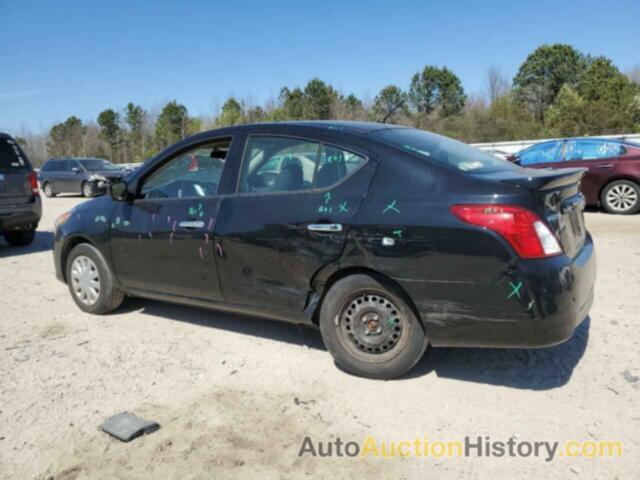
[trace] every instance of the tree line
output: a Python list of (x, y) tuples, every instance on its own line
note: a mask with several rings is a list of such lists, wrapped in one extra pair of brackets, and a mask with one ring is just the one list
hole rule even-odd
[(385, 87), (372, 99), (358, 98), (354, 93), (344, 94), (320, 78), (313, 78), (303, 87), (283, 87), (277, 97), (259, 106), (246, 99), (229, 97), (212, 119), (191, 116), (186, 107), (175, 100), (167, 103), (158, 114), (151, 114), (140, 105), (129, 103), (122, 109), (109, 108), (101, 112), (94, 121), (85, 122), (74, 116), (52, 127), (48, 135), (29, 135), (19, 139), (37, 165), (50, 156), (96, 156), (110, 159), (117, 163), (141, 162), (186, 136), (208, 129), (245, 123), (313, 119), (328, 120), (333, 119), (375, 121), (408, 125), (440, 133), (468, 142), (482, 142), (540, 138), (640, 132), (640, 67), (624, 75), (611, 60), (602, 56), (595, 57), (581, 52), (568, 44), (541, 45), (525, 59), (512, 80), (496, 68), (489, 68), (485, 81), (485, 92), (467, 95), (458, 76), (446, 67), (428, 65), (416, 72), (405, 87), (392, 84)]

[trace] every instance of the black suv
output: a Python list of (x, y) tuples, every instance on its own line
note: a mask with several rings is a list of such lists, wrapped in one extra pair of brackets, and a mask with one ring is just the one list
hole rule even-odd
[(35, 173), (27, 157), (16, 141), (7, 134), (0, 133), (0, 235), (3, 235), (9, 244), (15, 246), (24, 246), (33, 242), (37, 226), (42, 214), (42, 207)]
[(86, 197), (92, 197), (104, 189), (107, 184), (122, 177), (126, 172), (107, 160), (98, 158), (64, 158), (60, 159), (49, 159), (43, 166), (38, 175), (38, 179), (46, 197), (53, 197), (60, 193), (79, 193)]

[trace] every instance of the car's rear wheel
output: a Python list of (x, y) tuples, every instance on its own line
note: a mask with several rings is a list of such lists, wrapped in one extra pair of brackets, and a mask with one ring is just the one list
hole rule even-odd
[(95, 194), (95, 190), (93, 184), (90, 182), (83, 182), (81, 189), (82, 189), (82, 195), (87, 198), (92, 198)]
[(12, 246), (27, 246), (33, 243), (36, 233), (36, 229), (37, 228), (33, 227), (28, 229), (22, 230), (17, 230), (9, 232), (4, 233), (5, 240)]
[(43, 186), (43, 190), (45, 194), (46, 197), (51, 198), (56, 196), (56, 195), (52, 188), (51, 184), (47, 182)]
[(90, 244), (82, 243), (73, 248), (68, 256), (66, 264), (66, 279), (71, 294), (76, 304), (85, 312), (97, 314), (102, 314), (110, 312), (116, 309), (123, 303), (124, 293), (115, 286), (115, 279), (106, 261), (100, 252)]
[(609, 213), (620, 214), (634, 214), (640, 210), (640, 186), (632, 181), (626, 180), (617, 180), (606, 186), (602, 193), (601, 202), (603, 206)]
[(327, 293), (322, 305), (320, 315), (320, 327), (324, 343), (338, 365), (347, 372), (366, 377), (373, 378), (387, 379), (399, 376), (411, 369), (421, 358), (427, 346), (427, 341), (421, 324), (401, 292), (383, 279), (363, 274), (356, 274), (344, 278), (336, 282)]

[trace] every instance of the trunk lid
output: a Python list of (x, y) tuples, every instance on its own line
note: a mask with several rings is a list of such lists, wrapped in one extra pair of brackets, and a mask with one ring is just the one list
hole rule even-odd
[(580, 190), (580, 184), (582, 177), (587, 170), (583, 168), (568, 168), (564, 169), (543, 170), (524, 169), (522, 175), (514, 175), (512, 170), (499, 175), (499, 181), (528, 189), (534, 197), (536, 211), (547, 224), (558, 239), (565, 253), (572, 258), (582, 249), (586, 236), (586, 231), (583, 213), (585, 205), (585, 199)]
[(0, 206), (5, 205), (11, 205), (28, 203), (32, 201), (33, 195), (30, 179), (32, 168), (25, 155), (15, 141), (10, 138), (0, 136)]

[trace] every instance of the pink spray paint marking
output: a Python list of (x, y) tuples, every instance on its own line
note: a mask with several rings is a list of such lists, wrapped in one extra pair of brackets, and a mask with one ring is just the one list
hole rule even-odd
[(171, 247), (173, 247), (173, 238), (174, 234), (175, 233), (171, 232), (169, 238), (169, 242)]
[(151, 232), (149, 232), (148, 235), (151, 240), (153, 237)]
[(172, 227), (172, 232), (175, 232), (176, 228), (177, 221), (174, 220)]
[(205, 244), (208, 245), (209, 237), (209, 236), (206, 232), (205, 234)]
[(156, 213), (152, 214), (152, 222), (155, 222), (156, 218), (156, 214), (154, 214)]
[(203, 250), (201, 245), (199, 248), (199, 255), (202, 260), (204, 260), (204, 255)]
[(207, 230), (211, 230), (213, 225), (213, 217), (210, 217), (210, 218)]
[(171, 217), (169, 216), (167, 216), (167, 223), (170, 223), (171, 219)]

